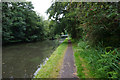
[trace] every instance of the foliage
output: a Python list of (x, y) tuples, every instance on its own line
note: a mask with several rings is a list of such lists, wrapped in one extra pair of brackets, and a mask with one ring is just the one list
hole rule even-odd
[(3, 27), (2, 33), (3, 39), (2, 37), (3, 41), (3, 45), (4, 44), (12, 42), (29, 42), (33, 41), (42, 40), (45, 38), (48, 33), (46, 33), (47, 28), (49, 23), (48, 21), (44, 21), (42, 17), (36, 14), (35, 10), (34, 12), (33, 9), (34, 8), (33, 5), (32, 6), (31, 2), (15, 2), (17, 3), (11, 2), (3, 2), (2, 7), (2, 29)]
[(95, 76), (93, 77), (92, 75), (94, 74), (91, 74), (90, 70), (91, 72), (91, 69), (87, 62), (89, 61), (84, 61), (86, 60), (82, 58), (79, 53), (82, 49), (83, 50), (84, 49), (77, 48), (75, 44), (73, 44), (74, 55), (76, 68), (77, 68), (77, 76), (80, 78), (95, 78)]
[[(70, 34), (72, 38), (76, 39), (83, 38), (83, 37), (88, 40), (91, 44), (99, 44), (99, 42), (103, 42), (103, 45), (106, 46), (114, 46), (118, 47), (119, 46), (118, 44), (120, 39), (119, 35), (120, 30), (119, 21), (119, 17), (118, 6), (119, 8), (117, 1), (116, 3), (110, 2), (112, 3), (106, 2), (108, 3), (102, 2), (101, 3), (95, 2), (97, 3), (93, 2), (54, 2), (51, 6), (47, 11), (48, 14), (50, 14), (49, 18), (52, 20), (54, 19), (56, 22), (56, 23), (60, 23), (58, 24), (60, 25), (56, 24), (55, 28), (57, 33), (55, 34), (58, 34), (64, 31), (65, 29)], [(56, 27), (59, 26), (59, 30), (58, 27)], [(85, 36), (87, 37), (84, 37)]]
[[(69, 35), (75, 40), (78, 41), (81, 39), (84, 41), (80, 41), (77, 45), (77, 48), (75, 48), (75, 60), (76, 60), (78, 76), (81, 78), (81, 76), (84, 77), (83, 73), (81, 71), (82, 69), (80, 65), (82, 64), (78, 61), (78, 56), (80, 56), (87, 61), (88, 61), (88, 63), (91, 67), (91, 71), (93, 71), (92, 75), (98, 78), (118, 78), (120, 77), (119, 75), (120, 71), (119, 60), (120, 56), (118, 51), (115, 49), (120, 47), (120, 39), (119, 35), (120, 35), (119, 17), (118, 6), (119, 8), (117, 1), (116, 3), (110, 2), (112, 3), (106, 2), (100, 2), (102, 3), (96, 2), (56, 2), (51, 5), (51, 6), (47, 11), (48, 14), (50, 14), (49, 19), (54, 20), (56, 23), (56, 25), (54, 26), (57, 33), (54, 34), (59, 34), (66, 30)], [(107, 52), (104, 48), (109, 46), (112, 47), (111, 51)], [(86, 42), (90, 42), (88, 46)], [(91, 47), (92, 44), (95, 47)], [(58, 28), (58, 25), (60, 29), (56, 29)], [(58, 24), (59, 22), (59, 26)]]
[[(120, 57), (120, 53), (119, 49), (115, 48), (115, 49), (110, 48), (112, 47), (106, 47), (105, 49), (100, 47), (97, 47), (98, 49), (91, 47), (87, 47), (89, 46), (86, 42), (80, 41), (78, 43), (74, 43), (73, 50), (74, 48), (75, 54), (73, 55), (77, 55), (75, 58), (75, 59), (79, 58), (77, 56), (80, 56), (87, 61), (86, 63), (90, 65), (91, 68), (90, 69), (92, 75), (96, 78), (120, 78), (120, 74), (119, 76), (120, 70), (120, 61), (119, 63)], [(80, 66), (80, 63), (75, 63), (79, 65), (76, 66)], [(81, 77), (80, 75), (79, 77)], [(79, 73), (78, 74), (79, 76)]]

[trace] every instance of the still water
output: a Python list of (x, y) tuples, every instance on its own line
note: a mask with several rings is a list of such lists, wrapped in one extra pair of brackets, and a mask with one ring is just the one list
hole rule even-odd
[(5, 78), (32, 78), (40, 66), (40, 64), (44, 63), (46, 59), (50, 57), (51, 53), (58, 47), (59, 43), (58, 41), (54, 40), (45, 40), (47, 41), (38, 42), (30, 43), (18, 44), (14, 45), (6, 46), (2, 48), (2, 77)]

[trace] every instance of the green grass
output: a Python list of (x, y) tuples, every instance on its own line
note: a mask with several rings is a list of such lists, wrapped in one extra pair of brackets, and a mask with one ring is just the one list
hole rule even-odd
[(77, 70), (77, 76), (80, 78), (94, 78), (91, 76), (93, 76), (90, 71), (90, 67), (86, 60), (85, 61), (85, 57), (84, 59), (82, 55), (81, 57), (81, 54), (84, 50), (82, 47), (86, 44), (82, 45), (84, 44), (82, 42), (81, 45), (81, 47), (76, 46), (79, 45), (80, 45), (80, 44), (74, 43), (73, 42), (73, 47), (74, 53), (75, 63)]
[(52, 54), (49, 59), (46, 63), (46, 64), (41, 67), (41, 69), (40, 69), (35, 77), (36, 78), (55, 78), (59, 77), (59, 72), (62, 66), (64, 56), (66, 49), (68, 45), (68, 40), (66, 39), (67, 40), (63, 40), (65, 41), (61, 44), (60, 45)]
[(76, 52), (74, 55), (75, 59), (75, 63), (77, 70), (77, 75), (80, 79), (80, 77), (84, 78), (85, 76), (83, 72), (81, 71), (83, 71), (83, 67), (81, 66), (82, 64), (78, 56), (79, 56)]
[[(73, 44), (73, 48), (74, 52), (75, 62), (77, 69), (77, 74), (79, 78), (118, 78), (120, 77), (119, 72), (120, 74), (120, 65), (119, 61), (120, 55), (119, 51), (117, 49), (111, 50), (113, 51), (106, 52), (104, 48), (100, 47), (96, 46), (98, 47), (91, 47), (91, 46), (86, 43), (88, 42), (82, 41), (82, 40), (78, 42), (79, 41), (74, 42), (76, 41), (72, 40)], [(89, 70), (89, 72), (85, 72), (89, 75), (87, 76), (85, 75), (84, 68), (87, 68), (85, 69)], [(85, 67), (82, 66), (84, 64)]]

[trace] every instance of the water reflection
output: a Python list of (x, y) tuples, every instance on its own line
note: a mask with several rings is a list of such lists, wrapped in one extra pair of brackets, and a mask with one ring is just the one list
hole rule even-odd
[(46, 41), (31, 43), (20, 44), (14, 45), (3, 47), (2, 62), (2, 74), (3, 78), (32, 78), (35, 73), (37, 73), (37, 72), (40, 68), (40, 64), (46, 61), (47, 57), (48, 58), (58, 45), (58, 43), (55, 39), (54, 41), (52, 40), (48, 40)]

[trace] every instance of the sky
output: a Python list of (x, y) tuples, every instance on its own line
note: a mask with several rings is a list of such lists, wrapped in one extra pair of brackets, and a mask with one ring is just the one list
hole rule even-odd
[(52, 0), (28, 0), (26, 1), (31, 1), (34, 7), (34, 11), (37, 11), (35, 12), (40, 13), (40, 15), (44, 17), (45, 21), (46, 20), (48, 19), (48, 15), (45, 13), (50, 6), (51, 6), (52, 2)]

